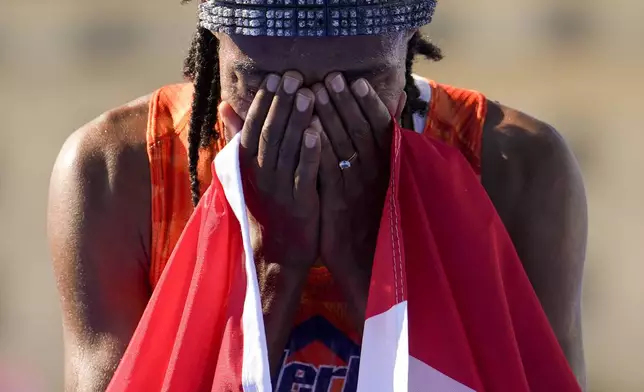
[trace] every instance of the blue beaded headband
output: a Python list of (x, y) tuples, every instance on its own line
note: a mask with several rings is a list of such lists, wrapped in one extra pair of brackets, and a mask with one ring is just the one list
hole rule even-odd
[(200, 26), (212, 31), (233, 35), (294, 37), (352, 36), (361, 35), (376, 35), (418, 28), (431, 22), (438, 0), (207, 0), (200, 3)]

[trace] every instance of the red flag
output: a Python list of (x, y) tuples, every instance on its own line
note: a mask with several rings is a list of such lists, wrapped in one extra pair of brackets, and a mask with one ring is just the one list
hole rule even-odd
[[(384, 391), (467, 392), (471, 391), (514, 392), (571, 392), (580, 390), (551, 329), (499, 217), (470, 166), (456, 149), (396, 126), (392, 145), (391, 178), (382, 217), (368, 302), (357, 390), (361, 392)], [(183, 233), (107, 392), (271, 391), (261, 307), (238, 161), (239, 135), (215, 158), (213, 181)]]

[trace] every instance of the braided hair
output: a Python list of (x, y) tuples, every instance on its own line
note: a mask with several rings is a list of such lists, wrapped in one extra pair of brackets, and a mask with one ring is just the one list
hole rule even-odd
[[(219, 48), (219, 43), (217, 39), (209, 30), (198, 27), (187, 56), (184, 61), (183, 76), (194, 84), (194, 95), (192, 105), (192, 113), (188, 138), (189, 149), (188, 153), (192, 200), (195, 206), (200, 201), (200, 185), (198, 177), (199, 151), (211, 145), (212, 141), (222, 137), (215, 130), (217, 119), (217, 107), (220, 100), (221, 89), (218, 52)], [(405, 91), (407, 95), (407, 104), (403, 111), (404, 118), (412, 114), (426, 114), (427, 104), (420, 97), (420, 93), (412, 75), (412, 68), (415, 57), (421, 55), (430, 61), (439, 61), (443, 57), (440, 49), (424, 38), (420, 33), (416, 32), (409, 41), (406, 58), (405, 85)]]

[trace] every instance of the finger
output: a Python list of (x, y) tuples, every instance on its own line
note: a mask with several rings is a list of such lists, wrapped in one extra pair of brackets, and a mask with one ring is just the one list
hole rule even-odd
[(236, 134), (240, 132), (244, 124), (243, 120), (239, 116), (232, 107), (231, 105), (224, 101), (218, 106), (218, 112), (224, 127), (223, 131), (224, 135), (226, 141), (230, 141)]
[(320, 131), (309, 127), (304, 133), (301, 145), (299, 162), (295, 174), (293, 186), (293, 194), (296, 201), (311, 203), (317, 199), (317, 180), (321, 154)]
[(372, 87), (365, 79), (362, 78), (357, 80), (352, 84), (351, 88), (354, 93), (357, 102), (369, 123), (372, 133), (377, 145), (381, 149), (386, 148), (391, 128), (392, 115), (395, 111), (390, 111), (380, 98)]
[[(342, 74), (338, 73), (332, 73), (324, 79), (332, 101), (339, 114), (343, 124), (347, 130), (360, 159), (367, 162), (371, 162), (375, 155), (375, 141), (369, 123), (365, 118), (362, 111), (348, 87)], [(348, 157), (339, 157), (346, 160)]]
[(313, 88), (316, 95), (315, 108), (325, 132), (329, 139), (335, 154), (343, 159), (347, 159), (352, 156), (355, 151), (352, 141), (330, 99), (327, 89), (322, 84), (316, 84)]
[(258, 151), (259, 137), (267, 114), (271, 105), (274, 95), (279, 85), (280, 77), (274, 74), (271, 74), (266, 77), (252, 102), (242, 128), (241, 143), (243, 154), (248, 157), (255, 157)]
[(258, 153), (258, 163), (259, 167), (265, 167), (270, 169), (274, 169), (276, 165), (280, 146), (292, 109), (296, 92), (299, 88), (302, 82), (302, 77), (299, 73), (292, 71), (285, 73), (274, 97), (264, 123), (259, 140)]
[(320, 133), (321, 145), (320, 177), (320, 191), (321, 197), (327, 200), (335, 193), (343, 191), (342, 185), (343, 178), (338, 165), (338, 159), (334, 152), (332, 145), (326, 133), (324, 131)]
[(293, 175), (296, 167), (302, 141), (303, 133), (311, 122), (313, 109), (314, 95), (312, 91), (308, 89), (300, 89), (297, 93), (288, 123), (280, 147), (277, 165), (277, 173), (288, 182), (292, 184)]

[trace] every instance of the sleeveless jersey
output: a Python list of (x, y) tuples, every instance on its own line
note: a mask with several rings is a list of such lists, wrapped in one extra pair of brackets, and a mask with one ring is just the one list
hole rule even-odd
[[(313, 268), (309, 276), (288, 344), (283, 354), (280, 373), (275, 391), (280, 392), (300, 391), (321, 392), (356, 392), (361, 340), (350, 324), (347, 305), (327, 270), (323, 268)], [(152, 202), (151, 215), (152, 225), (150, 283), (155, 286), (193, 210), (188, 169), (187, 139), (193, 90), (192, 84), (185, 83), (162, 87), (153, 94), (150, 104), (147, 139), (151, 178)], [(480, 174), (481, 137), (487, 106), (485, 97), (480, 93), (453, 87), (416, 77), (416, 82), (421, 92), (421, 98), (428, 103), (427, 116), (414, 115), (414, 130), (429, 137), (438, 139), (459, 149), (471, 164), (476, 173)], [(214, 156), (224, 145), (223, 136), (208, 150), (202, 152), (198, 168), (198, 173), (203, 193), (211, 181), (210, 165)]]

